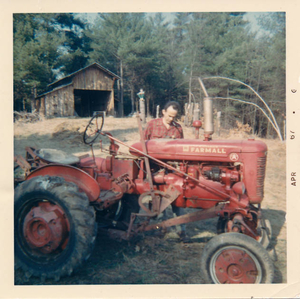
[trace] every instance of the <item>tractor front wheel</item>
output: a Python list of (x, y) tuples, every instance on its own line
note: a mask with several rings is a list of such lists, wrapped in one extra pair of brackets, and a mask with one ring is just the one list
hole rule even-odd
[(224, 284), (249, 283), (253, 284), (268, 283), (272, 283), (274, 275), (274, 269), (272, 261), (267, 251), (262, 245), (252, 238), (246, 235), (239, 233), (224, 233), (213, 238), (206, 244), (201, 257), (201, 269), (206, 283)]
[(69, 275), (85, 261), (91, 253), (96, 236), (97, 229), (94, 210), (89, 204), (89, 200), (85, 193), (79, 192), (78, 188), (74, 183), (66, 182), (62, 177), (39, 176), (26, 181), (19, 185), (15, 192), (14, 216), (15, 252), (15, 266), (22, 269), (27, 277), (34, 276), (41, 277), (43, 280), (48, 278), (58, 280), (63, 276)]

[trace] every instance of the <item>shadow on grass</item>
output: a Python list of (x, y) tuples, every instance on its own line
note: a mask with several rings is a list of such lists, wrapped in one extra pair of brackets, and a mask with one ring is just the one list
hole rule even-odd
[(285, 218), (286, 214), (285, 212), (281, 210), (269, 209), (263, 209), (262, 214), (270, 221), (272, 228), (272, 238), (275, 243), (277, 239), (284, 224), (286, 220)]
[(263, 209), (263, 215), (270, 221), (272, 229), (272, 237), (271, 239), (269, 253), (274, 262), (275, 275), (274, 276), (274, 283), (281, 283), (286, 281), (286, 275), (283, 276), (282, 272), (286, 273), (286, 252), (287, 250), (286, 235), (284, 236), (284, 240), (280, 239), (279, 238), (280, 233), (286, 221), (285, 217), (286, 213), (282, 210), (268, 209)]

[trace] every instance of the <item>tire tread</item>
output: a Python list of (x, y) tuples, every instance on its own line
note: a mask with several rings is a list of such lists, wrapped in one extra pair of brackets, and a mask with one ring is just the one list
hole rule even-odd
[(81, 266), (81, 265), (91, 253), (93, 249), (97, 232), (97, 226), (95, 220), (95, 213), (93, 208), (89, 205), (89, 201), (86, 194), (80, 192), (76, 184), (70, 182), (66, 182), (63, 178), (59, 177), (42, 176), (33, 178), (20, 184), (15, 191), (15, 211), (22, 202), (24, 196), (28, 195), (32, 192), (39, 192), (51, 194), (61, 200), (67, 209), (72, 218), (75, 231), (75, 238), (74, 248), (71, 253), (70, 257), (66, 263), (61, 265), (50, 271), (46, 272), (35, 266), (29, 267), (22, 259), (22, 255), (15, 258), (15, 268), (17, 269), (21, 268), (26, 274), (26, 279), (31, 276), (38, 276), (42, 279), (52, 279), (59, 280), (61, 277), (72, 274), (74, 270)]

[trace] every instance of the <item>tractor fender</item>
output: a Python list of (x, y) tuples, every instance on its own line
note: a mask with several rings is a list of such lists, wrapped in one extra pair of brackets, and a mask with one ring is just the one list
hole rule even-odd
[(55, 176), (64, 178), (67, 182), (71, 182), (75, 183), (78, 187), (80, 191), (82, 191), (86, 193), (88, 197), (90, 202), (96, 201), (100, 194), (100, 188), (96, 180), (91, 176), (82, 170), (75, 167), (69, 165), (55, 164), (48, 164), (37, 169), (33, 171), (27, 176), (26, 181), (34, 177), (41, 176)]

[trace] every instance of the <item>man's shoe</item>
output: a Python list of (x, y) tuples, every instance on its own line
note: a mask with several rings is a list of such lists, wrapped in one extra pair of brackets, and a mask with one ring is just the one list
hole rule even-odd
[(179, 234), (180, 239), (183, 243), (187, 243), (191, 242), (191, 240), (189, 236), (187, 235), (185, 231), (181, 231)]

